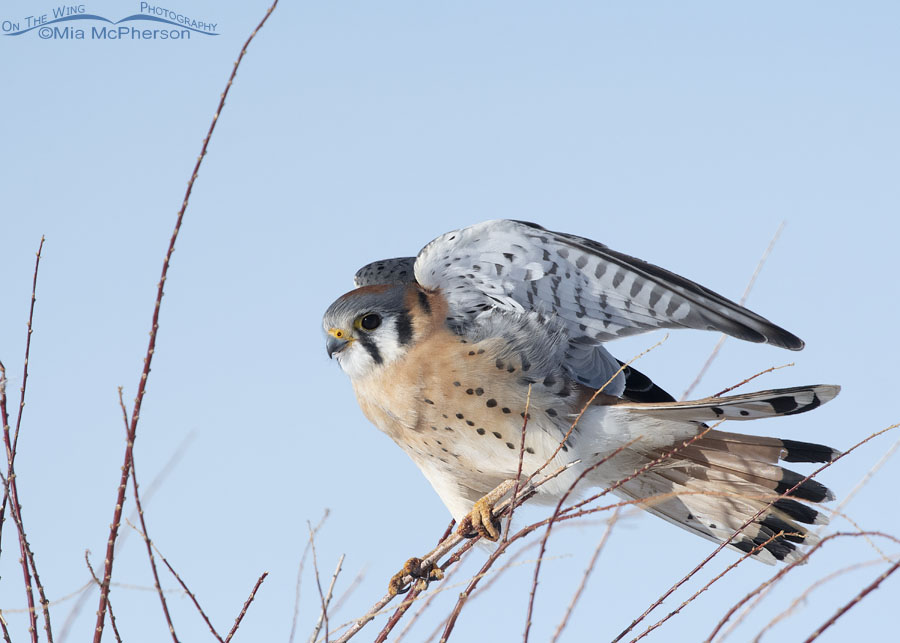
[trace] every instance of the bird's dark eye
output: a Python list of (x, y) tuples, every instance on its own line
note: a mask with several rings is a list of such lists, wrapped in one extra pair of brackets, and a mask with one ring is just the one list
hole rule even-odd
[(361, 318), (360, 323), (361, 328), (365, 330), (370, 331), (374, 330), (380, 326), (382, 320), (381, 316), (375, 313), (370, 313), (365, 315)]

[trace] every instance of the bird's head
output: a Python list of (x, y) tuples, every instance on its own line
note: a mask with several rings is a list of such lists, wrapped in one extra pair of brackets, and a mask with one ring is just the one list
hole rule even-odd
[(336, 358), (343, 370), (353, 379), (363, 377), (399, 358), (406, 353), (413, 338), (413, 328), (408, 309), (405, 303), (405, 285), (376, 285), (356, 289), (340, 297), (327, 310), (323, 319), (323, 327), (326, 337), (326, 349), (330, 357)]

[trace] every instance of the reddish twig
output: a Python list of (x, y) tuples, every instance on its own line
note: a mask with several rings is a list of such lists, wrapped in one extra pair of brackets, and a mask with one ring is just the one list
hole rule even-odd
[(160, 558), (172, 574), (193, 603), (206, 624), (215, 638), (221, 643), (225, 643), (225, 640), (221, 637), (200, 605), (196, 597), (187, 586), (180, 576), (170, 564), (154, 543), (152, 546), (156, 551)]
[(511, 498), (511, 506), (503, 534), (503, 539), (507, 541), (512, 523), (513, 516), (516, 505), (515, 502), (519, 492), (521, 481), (524, 456), (526, 431), (528, 423), (532, 385), (528, 384), (524, 414), (521, 430), (518, 458), (517, 473), (516, 472), (515, 483)]
[(533, 524), (525, 527), (514, 535), (511, 539), (501, 541), (495, 550), (489, 556), (478, 572), (474, 575), (465, 589), (459, 596), (446, 622), (440, 639), (441, 643), (445, 643), (452, 632), (463, 607), (476, 588), (479, 582), (498, 559), (504, 554), (511, 544), (538, 528), (538, 524)]
[[(441, 643), (445, 643), (452, 632), (463, 607), (474, 594), (481, 579), (485, 577), (492, 566), (507, 550), (511, 545), (527, 536), (537, 529), (550, 523), (553, 517), (549, 517), (543, 520), (533, 523), (524, 527), (508, 540), (500, 541), (497, 547), (490, 555), (479, 571), (473, 576), (466, 588), (460, 595), (451, 613), (446, 622), (440, 639)], [(526, 493), (522, 498), (520, 504), (531, 497)], [(617, 453), (611, 453), (607, 458), (613, 457)], [(474, 544), (474, 538), (468, 545)], [(453, 561), (451, 557), (447, 564)]]
[(734, 605), (728, 611), (720, 620), (709, 636), (705, 639), (705, 643), (711, 643), (721, 629), (741, 606), (745, 604), (757, 594), (783, 577), (792, 570), (809, 559), (811, 555), (817, 551), (827, 542), (836, 538), (845, 537), (877, 536), (888, 538), (898, 543), (898, 539), (881, 532), (873, 531), (866, 532), (836, 532), (825, 537), (797, 559), (782, 568), (771, 578), (759, 585)]
[[(108, 599), (108, 606), (112, 628), (117, 642), (122, 643), (122, 640), (117, 628), (116, 621), (111, 603)], [(86, 549), (85, 554), (85, 562), (89, 570), (89, 572), (94, 582), (99, 586), (100, 582), (89, 560), (89, 556), (90, 552)]]
[[(489, 580), (485, 583), (477, 587), (468, 598), (469, 601), (473, 601), (479, 596), (488, 592), (493, 585), (500, 579), (503, 572), (518, 564), (525, 564), (530, 561), (519, 563), (516, 562), (522, 555), (530, 549), (535, 547), (539, 544), (535, 541), (528, 544), (522, 547), (510, 556), (509, 560), (497, 570), (492, 573)], [(438, 623), (429, 636), (423, 640), (423, 643), (429, 643), (437, 637), (446, 623), (446, 621)], [(437, 591), (426, 600), (426, 604), (437, 595)], [(449, 591), (449, 587), (444, 586), (438, 592)], [(396, 640), (399, 641), (405, 632), (405, 629)], [(423, 611), (426, 606), (423, 605)]]
[[(154, 585), (159, 597), (166, 622), (174, 643), (179, 643), (165, 597), (161, 585), (151, 542), (145, 521), (143, 508), (141, 502), (134, 461), (132, 457), (131, 466), (131, 479), (137, 511), (141, 527), (141, 534), (145, 543), (154, 581)], [(123, 390), (121, 385), (118, 389), (119, 402), (123, 417), (126, 433), (129, 429), (128, 416), (123, 397)]]
[(765, 374), (788, 367), (795, 366), (794, 362), (778, 366), (774, 366), (757, 373), (745, 379), (738, 383), (720, 391), (711, 397), (720, 397), (736, 389)]
[(389, 634), (416, 600), (421, 592), (425, 589), (423, 586), (414, 585), (407, 594), (400, 606), (398, 606), (383, 628), (374, 639), (374, 643), (385, 643)]
[[(859, 569), (863, 567), (870, 566), (884, 562), (885, 558), (881, 558), (853, 564), (838, 570), (818, 580), (811, 585), (802, 593), (796, 596), (788, 607), (770, 620), (757, 634), (753, 640), (753, 643), (759, 643), (765, 633), (774, 627), (782, 620), (788, 616), (797, 608), (799, 604), (805, 602), (813, 591), (819, 587), (824, 585), (838, 577)], [(887, 562), (891, 562), (889, 558)]]
[(18, 491), (14, 465), (24, 408), (30, 356), (31, 337), (33, 333), (33, 320), (36, 298), (36, 287), (43, 245), (45, 240), (42, 236), (36, 256), (28, 321), (22, 383), (15, 432), (11, 442), (5, 392), (6, 378), (5, 369), (0, 363), (0, 378), (4, 384), (0, 388), (0, 420), (2, 420), (4, 441), (8, 463), (3, 503), (0, 507), (0, 525), (2, 525), (7, 501), (11, 502), (11, 513), (17, 528), (23, 574), (29, 610), (30, 630), (33, 642), (37, 642), (37, 617), (31, 580), (32, 573), (37, 587), (45, 623), (45, 630), (49, 643), (53, 643), (53, 638), (49, 612), (49, 605), (25, 531)]
[[(577, 485), (588, 473), (594, 470), (638, 441), (640, 436), (623, 445), (583, 471), (564, 493), (547, 524), (547, 528), (541, 542), (541, 547), (535, 567), (528, 607), (524, 640), (527, 643), (541, 563), (553, 525), (559, 518), (562, 512), (562, 507)], [(670, 450), (649, 462), (628, 476), (615, 482), (590, 498), (567, 509), (567, 511), (584, 505), (606, 495), (654, 467), (669, 459), (679, 451), (688, 447), (721, 423), (721, 421), (710, 427), (707, 427), (691, 438), (674, 447)]]
[[(414, 584), (409, 591), (400, 606), (398, 606), (383, 628), (376, 637), (375, 643), (383, 643), (392, 630), (402, 618), (421, 593), (427, 589), (427, 585), (423, 586)], [(404, 629), (396, 639), (398, 641), (404, 636), (418, 617), (431, 602), (438, 593), (433, 593), (422, 607), (412, 618)], [(438, 546), (451, 535), (455, 523), (455, 519), (451, 519), (450, 523), (443, 534), (438, 541)], [(443, 583), (447, 582), (448, 578), (444, 577)], [(527, 403), (526, 405), (526, 417), (527, 415)]]
[(856, 605), (866, 596), (871, 592), (878, 588), (883, 581), (900, 567), (900, 561), (896, 561), (890, 568), (880, 575), (843, 606), (830, 618), (806, 639), (805, 643), (810, 643), (821, 635), (827, 629), (831, 626), (842, 616)]
[[(750, 524), (771, 507), (774, 502), (779, 498), (789, 497), (799, 486), (816, 476), (822, 471), (876, 437), (900, 425), (894, 424), (870, 435), (847, 450), (839, 454), (830, 461), (824, 464), (812, 473), (798, 481), (795, 485), (764, 505), (761, 509), (748, 519), (733, 532), (732, 538), (738, 535)], [(616, 643), (619, 641), (648, 615), (663, 603), (665, 599), (691, 578), (731, 542), (731, 537), (721, 543), (706, 557), (685, 576), (665, 592), (612, 641)]]
[(261, 585), (264, 581), (268, 574), (268, 572), (264, 572), (259, 578), (255, 584), (236, 619), (232, 628), (225, 639), (225, 643), (229, 643), (237, 631), (241, 623), (241, 622)]
[[(587, 475), (637, 442), (641, 438), (635, 438), (585, 469), (578, 476), (559, 499), (553, 513), (547, 523), (547, 528), (541, 541), (540, 547), (535, 566), (529, 598), (526, 616), (526, 624), (523, 637), (523, 641), (527, 643), (531, 625), (535, 598), (542, 561), (546, 551), (546, 547), (553, 524), (559, 517), (564, 504), (576, 487), (583, 479)], [(595, 497), (604, 495), (615, 488), (614, 486), (606, 489)], [(623, 485), (627, 480), (623, 480), (615, 486)], [(635, 472), (635, 476), (640, 474)]]
[(274, 0), (261, 21), (246, 40), (234, 65), (211, 122), (187, 186), (182, 205), (177, 215), (175, 225), (164, 260), (153, 311), (149, 342), (132, 412), (120, 482), (118, 488), (115, 507), (107, 544), (94, 637), (94, 643), (101, 643), (114, 558), (115, 544), (119, 529), (127, 484), (132, 462), (134, 442), (142, 404), (150, 371), (151, 363), (155, 350), (159, 326), (159, 316), (164, 288), (171, 259), (192, 191), (214, 130), (239, 67), (249, 45), (276, 7), (278, 0)]
[[(739, 305), (744, 305), (765, 263), (786, 224), (782, 221), (769, 243), (766, 249), (760, 259), (754, 272), (751, 277), (739, 302)], [(722, 334), (714, 348), (694, 380), (684, 392), (680, 400), (685, 400), (700, 382), (720, 351), (722, 346), (727, 338), (727, 335)]]
[[(195, 434), (191, 433), (182, 440), (167, 462), (156, 475), (143, 493), (142, 503), (148, 505), (161, 485), (184, 455), (188, 443), (194, 438)], [(59, 634), (59, 641), (66, 641), (70, 630), (80, 614), (90, 594), (90, 590), (97, 585), (90, 581), (78, 591), (73, 594), (77, 599), (67, 615)], [(120, 550), (127, 538), (129, 532), (127, 531), (120, 535), (116, 543), (116, 552)], [(137, 511), (135, 508), (130, 519), (133, 523), (136, 518)]]
[(776, 539), (785, 535), (785, 531), (779, 531), (763, 542), (754, 547), (728, 566), (721, 572), (699, 589), (674, 610), (658, 621), (647, 628), (639, 635), (633, 639), (630, 643), (635, 643), (663, 625), (667, 621), (672, 617), (680, 613), (682, 609), (692, 602), (701, 594), (708, 590), (712, 585), (750, 557), (759, 552), (767, 545)]
[(3, 637), (5, 643), (12, 643), (5, 618), (3, 618), (2, 611), (0, 611), (0, 630), (2, 630)]
[(5, 391), (6, 385), (6, 370), (0, 362), (0, 420), (2, 420), (4, 441), (6, 448), (8, 471), (5, 481), (6, 496), (4, 500), (8, 497), (12, 503), (12, 514), (19, 533), (20, 559), (22, 566), (30, 621), (29, 630), (33, 642), (37, 643), (37, 617), (34, 604), (34, 597), (32, 589), (30, 570), (18, 512), (19, 505), (16, 491), (14, 467), (14, 455), (10, 438), (10, 428), (8, 422)]
[[(409, 632), (417, 621), (439, 595), (449, 587), (448, 583), (450, 583), (455, 573), (459, 571), (460, 567), (455, 567), (454, 569), (446, 573), (444, 578), (441, 582), (441, 588), (431, 593), (424, 601), (417, 611), (409, 620), (395, 640), (395, 643), (403, 639)], [(438, 630), (437, 628), (433, 633), (431, 638), (437, 637)]]
[[(466, 539), (454, 531), (435, 548), (421, 559), (421, 565), (433, 564), (447, 553), (453, 552), (449, 557), (440, 567), (443, 572), (451, 565), (459, 561), (462, 556), (472, 548), (480, 537)], [(395, 596), (389, 593), (375, 603), (366, 614), (356, 620), (341, 637), (337, 639), (334, 643), (344, 643), (353, 637), (378, 615), (392, 601)], [(536, 493), (537, 488), (568, 470), (575, 463), (570, 463), (547, 475), (537, 482), (529, 483), (516, 501), (517, 506), (529, 499)], [(496, 505), (493, 512), (494, 518), (502, 518), (511, 506), (511, 501), (506, 499)], [(508, 492), (512, 488), (513, 480), (502, 482), (495, 491), (506, 486)], [(414, 581), (409, 575), (402, 579), (404, 584)], [(453, 551), (463, 540), (467, 541), (457, 550)], [(504, 543), (507, 545), (513, 542), (514, 538)]]
[(612, 529), (618, 520), (620, 513), (620, 508), (617, 507), (607, 523), (607, 526), (602, 536), (584, 573), (581, 581), (569, 604), (563, 617), (556, 629), (552, 638), (551, 643), (556, 643), (567, 625), (576, 605), (578, 602), (597, 563), (599, 556), (610, 536)]
[(33, 319), (36, 300), (36, 288), (42, 249), (46, 238), (42, 236), (38, 248), (33, 275), (31, 298), (27, 328), (25, 356), (23, 364), (23, 370), (22, 385), (20, 389), (20, 403), (17, 415), (16, 425), (13, 442), (13, 453), (15, 453), (19, 436), (23, 412), (25, 404), (25, 395), (28, 376), (28, 371), (31, 341), (31, 337), (33, 333)]
[(438, 546), (451, 535), (454, 527), (456, 523), (455, 519), (451, 519), (448, 525), (443, 534), (438, 541)]

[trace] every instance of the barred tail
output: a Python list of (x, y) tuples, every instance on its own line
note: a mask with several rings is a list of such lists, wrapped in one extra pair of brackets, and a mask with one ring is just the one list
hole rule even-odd
[[(679, 526), (716, 542), (729, 542), (729, 547), (748, 553), (760, 544), (765, 546), (753, 555), (766, 563), (795, 560), (801, 556), (797, 546), (816, 544), (817, 540), (806, 525), (827, 524), (827, 517), (811, 504), (834, 499), (832, 492), (816, 480), (804, 480), (805, 476), (780, 466), (778, 462), (830, 462), (840, 453), (820, 444), (710, 430), (704, 436), (618, 489), (621, 496), (640, 501), (641, 507)], [(627, 411), (630, 423), (651, 432), (660, 425), (691, 424), (702, 430), (704, 422), (719, 419), (743, 420), (794, 414), (811, 410), (836, 397), (840, 387), (819, 385), (776, 390), (689, 402), (638, 404), (627, 402), (615, 405), (616, 409)], [(647, 463), (672, 449), (643, 449), (638, 442), (632, 453)]]

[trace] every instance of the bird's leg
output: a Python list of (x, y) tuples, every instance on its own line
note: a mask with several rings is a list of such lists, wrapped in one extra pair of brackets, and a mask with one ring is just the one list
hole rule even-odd
[(443, 571), (432, 562), (423, 562), (421, 559), (413, 557), (406, 561), (402, 569), (392, 577), (389, 583), (388, 591), (391, 596), (407, 593), (409, 589), (404, 582), (404, 578), (408, 576), (412, 578), (416, 586), (420, 591), (427, 588), (428, 582), (432, 580), (439, 580), (443, 579), (444, 575)]
[(470, 539), (478, 535), (491, 541), (498, 541), (500, 534), (500, 525), (493, 515), (494, 506), (499, 502), (501, 498), (513, 488), (515, 480), (507, 480), (476, 502), (471, 510), (461, 521), (457, 529), (459, 535)]

